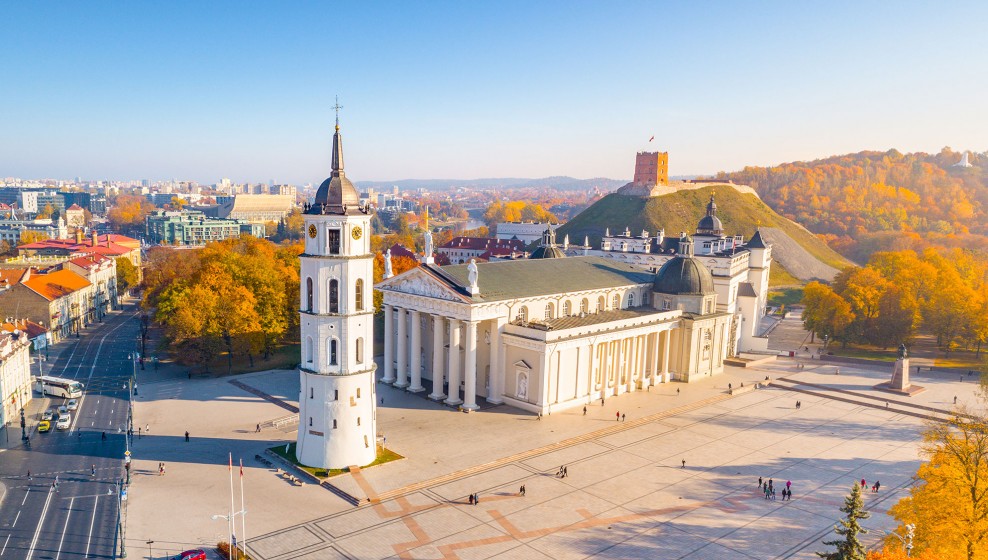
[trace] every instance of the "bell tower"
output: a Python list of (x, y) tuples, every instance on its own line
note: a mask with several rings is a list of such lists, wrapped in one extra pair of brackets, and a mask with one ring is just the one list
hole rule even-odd
[(371, 209), (360, 204), (359, 195), (344, 173), (343, 154), (337, 106), (337, 118), (333, 143), (331, 175), (319, 186), (314, 203), (305, 210), (305, 247), (300, 259), (300, 320), (301, 348), (299, 418), (296, 457), (302, 464), (313, 467), (337, 469), (353, 465), (364, 466), (376, 459), (376, 394), (373, 353), (373, 255), (370, 248)]

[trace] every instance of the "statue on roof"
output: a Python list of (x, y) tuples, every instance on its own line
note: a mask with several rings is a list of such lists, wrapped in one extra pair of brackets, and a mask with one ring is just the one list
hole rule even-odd
[(468, 273), (468, 280), (471, 288), (473, 289), (477, 288), (478, 276), (478, 268), (475, 259), (472, 258), (469, 263), (467, 267)]
[(393, 271), (391, 257), (391, 252), (389, 247), (384, 255), (384, 279), (390, 278), (394, 276)]

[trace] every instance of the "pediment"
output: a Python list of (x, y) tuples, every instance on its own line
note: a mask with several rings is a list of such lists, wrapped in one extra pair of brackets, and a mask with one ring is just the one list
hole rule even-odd
[(464, 297), (438, 279), (419, 268), (415, 268), (379, 283), (374, 287), (380, 290), (421, 296), (458, 302), (465, 301)]
[(525, 361), (524, 360), (520, 360), (514, 363), (515, 368), (516, 367), (530, 370), (532, 369), (530, 365)]

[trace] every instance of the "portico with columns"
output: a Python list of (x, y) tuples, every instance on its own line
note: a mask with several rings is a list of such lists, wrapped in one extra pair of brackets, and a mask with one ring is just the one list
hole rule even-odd
[(727, 349), (724, 339), (730, 316), (709, 306), (708, 313), (693, 313), (679, 305), (669, 306), (669, 297), (653, 295), (654, 274), (630, 265), (591, 256), (475, 264), (473, 283), (468, 264), (442, 267), (427, 263), (376, 285), (383, 294), (384, 352), (380, 381), (417, 393), (432, 385), (427, 397), (470, 411), (478, 409), (478, 399), (543, 413), (583, 406), (591, 401), (641, 390), (673, 379), (685, 381), (722, 372)]

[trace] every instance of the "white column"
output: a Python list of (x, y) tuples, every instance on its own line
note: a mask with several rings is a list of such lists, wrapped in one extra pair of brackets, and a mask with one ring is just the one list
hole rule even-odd
[(469, 320), (466, 324), (465, 351), (465, 374), (464, 403), (463, 408), (469, 410), (475, 410), (479, 408), (476, 403), (477, 361), (477, 323)]
[(671, 338), (672, 330), (665, 330), (662, 344), (661, 373), (665, 381), (669, 381), (669, 361), (671, 346)]
[(595, 373), (594, 375), (596, 344), (590, 343), (589, 349), (588, 372), (588, 385), (587, 394), (588, 400), (594, 392), (594, 387)]
[(487, 397), (487, 401), (492, 404), (499, 404), (503, 403), (502, 396), (504, 392), (504, 351), (501, 343), (500, 332), (503, 323), (501, 318), (497, 318), (491, 322), (490, 347), (490, 387)]
[(424, 390), (421, 384), (421, 373), (422, 369), (421, 364), (422, 347), (421, 340), (421, 313), (415, 309), (409, 312), (411, 324), (410, 360), (411, 376), (411, 385), (408, 391), (415, 392), (420, 392)]
[(384, 307), (384, 317), (385, 321), (384, 332), (384, 347), (383, 370), (383, 375), (382, 382), (390, 384), (395, 383), (394, 365), (393, 367), (394, 355), (394, 346), (395, 342), (393, 318), (394, 311), (393, 306), (385, 304)]
[(433, 355), (432, 372), (433, 390), (429, 397), (434, 400), (440, 400), (446, 397), (443, 391), (444, 371), (444, 362), (443, 357), (444, 353), (445, 331), (444, 327), (445, 323), (444, 318), (439, 315), (433, 315)]
[(463, 402), (459, 397), (459, 387), (461, 376), (459, 347), (459, 327), (460, 321), (455, 319), (449, 318), (450, 330), (449, 365), (448, 370), (449, 382), (448, 397), (445, 402), (451, 405), (457, 405)]
[(651, 345), (652, 347), (652, 357), (650, 365), (650, 385), (656, 385), (656, 375), (659, 371), (661, 361), (660, 352), (660, 344), (662, 335), (660, 331), (654, 334), (654, 340)]
[(405, 309), (397, 308), (397, 343), (396, 348), (397, 354), (396, 358), (397, 364), (397, 371), (395, 387), (402, 388), (408, 387), (407, 374), (407, 356), (408, 356), (406, 335), (407, 329), (407, 315)]

